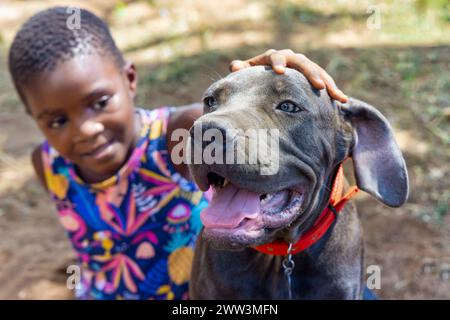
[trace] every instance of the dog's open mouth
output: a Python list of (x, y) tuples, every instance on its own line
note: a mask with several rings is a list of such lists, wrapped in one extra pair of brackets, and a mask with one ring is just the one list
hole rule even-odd
[(289, 224), (299, 212), (303, 202), (304, 196), (304, 189), (297, 187), (290, 189), (285, 189), (270, 193), (256, 193), (249, 190), (239, 188), (235, 185), (223, 177), (215, 173), (207, 173), (208, 183), (212, 188), (213, 195), (209, 206), (201, 212), (201, 219), (207, 233), (220, 236), (243, 237), (248, 238), (259, 238), (267, 229), (278, 228)]

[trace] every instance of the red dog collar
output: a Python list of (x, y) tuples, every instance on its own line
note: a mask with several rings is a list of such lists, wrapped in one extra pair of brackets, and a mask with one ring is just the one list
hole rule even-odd
[[(330, 206), (331, 206), (337, 214), (343, 209), (348, 200), (356, 194), (359, 190), (356, 186), (352, 186), (346, 194), (342, 197), (344, 178), (342, 164), (341, 164), (336, 175), (331, 192), (329, 204), (323, 211), (310, 230), (303, 234), (297, 242), (292, 246), (291, 254), (295, 254), (305, 250), (318, 241), (326, 232), (333, 223), (336, 217)], [(289, 244), (281, 240), (253, 247), (255, 250), (272, 255), (287, 255)]]

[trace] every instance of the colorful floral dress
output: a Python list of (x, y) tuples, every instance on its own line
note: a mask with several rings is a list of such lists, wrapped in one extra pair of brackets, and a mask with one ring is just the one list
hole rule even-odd
[(60, 156), (46, 141), (42, 145), (42, 152), (46, 182), (52, 198), (56, 204), (60, 220), (67, 233), (77, 254), (81, 273), (81, 281), (77, 287), (76, 296), (83, 299), (188, 299), (188, 284), (192, 263), (194, 245), (201, 228), (200, 211), (207, 206), (207, 199), (194, 183), (188, 181), (177, 173), (169, 160), (166, 142), (166, 129), (169, 116), (173, 108), (163, 108), (150, 111), (138, 108), (143, 124), (138, 143), (126, 164), (112, 177), (100, 183), (86, 184), (76, 173), (74, 164)]

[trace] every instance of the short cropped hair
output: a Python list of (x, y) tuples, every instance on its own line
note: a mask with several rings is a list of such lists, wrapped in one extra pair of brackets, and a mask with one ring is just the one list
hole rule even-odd
[[(49, 9), (39, 12), (27, 20), (16, 35), (10, 48), (8, 61), (9, 69), (13, 82), (20, 97), (26, 106), (26, 102), (23, 92), (23, 86), (34, 76), (42, 72), (53, 71), (59, 63), (66, 61), (77, 55), (92, 54), (109, 55), (119, 68), (124, 67), (125, 62), (122, 54), (116, 45), (105, 22), (90, 11), (83, 9), (74, 10), (68, 7), (54, 7)], [(68, 24), (69, 18), (79, 12), (79, 25), (72, 26)]]

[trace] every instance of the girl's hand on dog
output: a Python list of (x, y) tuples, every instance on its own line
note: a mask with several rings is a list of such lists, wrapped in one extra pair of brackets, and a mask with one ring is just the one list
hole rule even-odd
[(289, 49), (279, 50), (271, 49), (262, 54), (244, 61), (240, 60), (235, 60), (230, 63), (230, 71), (233, 72), (249, 67), (259, 65), (270, 65), (277, 74), (284, 74), (286, 67), (295, 69), (301, 72), (310, 82), (315, 89), (326, 89), (330, 97), (344, 103), (348, 101), (347, 97), (336, 85), (333, 79), (325, 70), (302, 54), (296, 53)]

